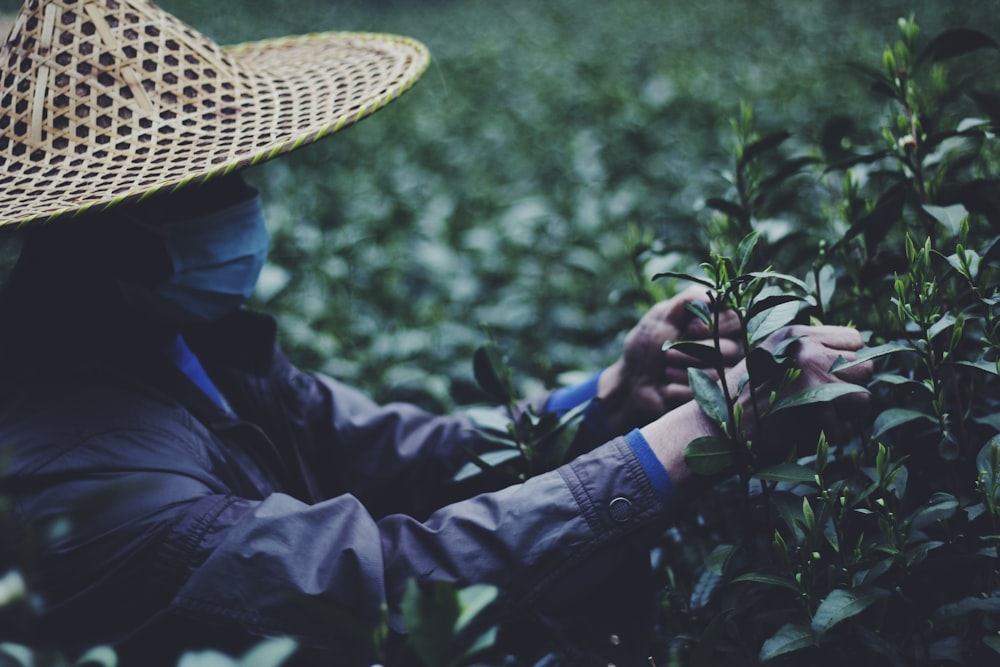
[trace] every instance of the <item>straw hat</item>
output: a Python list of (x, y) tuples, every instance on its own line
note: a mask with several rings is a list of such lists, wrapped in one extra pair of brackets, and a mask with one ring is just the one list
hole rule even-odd
[(158, 192), (166, 192), (271, 159), (345, 127), (376, 111), (411, 87), (428, 66), (427, 48), (412, 39), (384, 34), (323, 33), (222, 47), (146, 0), (27, 0), (0, 50), (0, 225), (39, 221), (101, 209)]

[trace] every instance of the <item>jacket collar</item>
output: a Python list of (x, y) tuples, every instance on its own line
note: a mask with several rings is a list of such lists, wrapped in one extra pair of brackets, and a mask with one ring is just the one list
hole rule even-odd
[(218, 321), (207, 324), (188, 326), (183, 332), (185, 339), (192, 350), (206, 366), (229, 366), (257, 375), (266, 375), (271, 367), (277, 335), (276, 319), (268, 315), (242, 309)]

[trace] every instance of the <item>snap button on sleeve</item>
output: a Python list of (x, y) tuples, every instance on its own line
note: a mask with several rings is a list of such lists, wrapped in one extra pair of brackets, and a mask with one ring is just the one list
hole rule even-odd
[(618, 497), (610, 501), (609, 508), (612, 519), (617, 522), (626, 522), (632, 517), (633, 511), (631, 501), (623, 497)]

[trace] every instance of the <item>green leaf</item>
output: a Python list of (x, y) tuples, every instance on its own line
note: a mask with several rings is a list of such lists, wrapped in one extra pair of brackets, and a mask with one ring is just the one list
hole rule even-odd
[(729, 416), (729, 408), (721, 387), (705, 371), (689, 366), (688, 373), (690, 387), (697, 403), (706, 416), (714, 423), (725, 429)]
[(239, 660), (240, 667), (277, 667), (285, 663), (297, 649), (297, 644), (295, 640), (287, 637), (281, 637), (265, 640), (250, 650)]
[[(987, 511), (985, 503), (982, 502), (964, 507), (963, 510), (966, 514), (969, 522), (974, 521), (981, 516)], [(994, 558), (996, 554), (995, 548), (993, 551)]]
[(760, 193), (754, 202), (759, 206), (765, 202), (774, 192), (780, 185), (792, 177), (798, 175), (807, 167), (822, 162), (818, 158), (807, 156), (802, 156), (791, 158), (781, 163), (776, 170), (760, 183), (759, 190)]
[(978, 253), (970, 249), (965, 249), (961, 256), (957, 253), (950, 255), (945, 258), (951, 267), (958, 273), (974, 281), (977, 277), (981, 266), (982, 260)]
[(973, 29), (961, 28), (956, 28), (943, 31), (924, 47), (917, 59), (918, 64), (930, 59), (935, 62), (956, 57), (977, 50), (987, 48), (995, 49), (1000, 48), (995, 40), (987, 34)]
[(687, 465), (695, 472), (702, 475), (714, 475), (728, 469), (736, 463), (736, 457), (734, 448), (731, 442), (722, 438), (711, 436), (705, 436), (694, 440), (685, 447), (684, 458)]
[(752, 582), (785, 588), (797, 594), (801, 593), (799, 586), (792, 580), (779, 576), (762, 573), (748, 573), (733, 578), (730, 583)]
[(803, 337), (801, 336), (788, 336), (776, 345), (770, 350), (771, 353), (777, 361), (782, 362), (790, 358), (786, 353), (790, 347), (791, 347)]
[(923, 205), (923, 210), (936, 220), (946, 227), (951, 235), (957, 237), (959, 234), (962, 220), (968, 217), (969, 213), (967, 209), (960, 204), (945, 207), (929, 205)]
[(994, 436), (982, 446), (977, 455), (976, 461), (977, 471), (981, 473), (993, 474), (994, 470), (994, 460), (1000, 460), (1000, 436)]
[(794, 276), (787, 274), (771, 271), (763, 271), (759, 272), (752, 272), (746, 275), (755, 278), (759, 278), (771, 280), (775, 280), (788, 282), (800, 288), (807, 295), (810, 291), (809, 286), (802, 280)]
[(705, 205), (709, 208), (723, 213), (731, 218), (738, 220), (746, 220), (748, 216), (744, 208), (734, 202), (719, 198), (710, 198), (705, 201)]
[(783, 655), (795, 652), (816, 645), (814, 634), (808, 626), (798, 623), (788, 623), (780, 628), (775, 634), (763, 643), (758, 659), (762, 662), (766, 662)]
[(790, 137), (791, 133), (785, 130), (782, 130), (768, 135), (744, 147), (740, 161), (740, 167), (748, 163), (762, 153), (775, 149)]
[(481, 389), (493, 400), (502, 404), (508, 404), (512, 398), (504, 373), (505, 366), (501, 351), (494, 345), (488, 345), (479, 348), (475, 351), (473, 361), (474, 376)]
[(948, 520), (956, 513), (959, 507), (959, 502), (953, 495), (942, 492), (937, 492), (932, 495), (925, 506), (913, 513), (911, 520), (911, 527), (920, 530), (924, 529), (939, 522)]
[(695, 300), (685, 304), (685, 310), (691, 313), (709, 329), (713, 328), (713, 314), (709, 303), (701, 300)]
[[(694, 647), (686, 664), (692, 667), (712, 667), (718, 663), (713, 658), (716, 649), (723, 638), (726, 627), (733, 613), (731, 610), (723, 610), (722, 612), (714, 615), (705, 628)], [(692, 604), (696, 609), (703, 606)]]
[(499, 631), (499, 627), (491, 627), (480, 635), (471, 645), (468, 650), (457, 659), (460, 661), (473, 657), (480, 652), (492, 648), (497, 642)]
[(833, 590), (822, 602), (817, 609), (811, 624), (812, 629), (817, 635), (821, 636), (838, 624), (859, 614), (876, 602), (888, 596), (888, 592), (877, 588), (848, 590), (840, 589)]
[(507, 435), (509, 426), (511, 422), (509, 417), (501, 410), (499, 410), (494, 406), (489, 407), (477, 406), (463, 410), (462, 414), (472, 421), (474, 426), (477, 431), (482, 431), (486, 430), (500, 434)]
[(911, 378), (893, 373), (880, 373), (873, 376), (870, 383), (872, 385), (880, 383), (896, 386), (906, 386), (907, 389), (914, 392), (918, 391), (931, 393), (931, 389), (925, 383), (914, 380)]
[[(104, 667), (115, 667), (118, 663), (118, 657), (116, 653), (112, 648), (105, 646), (101, 646), (92, 648), (82, 655), (75, 661), (74, 665), (101, 665)], [(266, 667), (272, 665), (278, 666), (281, 663), (273, 663), (265, 662), (260, 664)]]
[(721, 544), (715, 547), (711, 553), (705, 559), (705, 565), (708, 570), (714, 574), (722, 576), (725, 572), (726, 566), (737, 549), (732, 545)]
[(945, 313), (932, 325), (928, 329), (928, 338), (932, 340), (955, 324), (956, 320), (955, 316), (950, 313)]
[(773, 351), (758, 346), (752, 349), (746, 360), (748, 373), (755, 388), (769, 381), (778, 381), (783, 377), (786, 371), (786, 367)]
[(755, 230), (743, 238), (739, 245), (736, 255), (737, 257), (737, 271), (739, 275), (744, 274), (749, 266), (756, 248), (760, 239), (760, 233)]
[(884, 238), (893, 224), (897, 223), (902, 219), (907, 192), (905, 183), (897, 183), (882, 195), (874, 208), (857, 219), (837, 243), (834, 248), (845, 243), (860, 234), (864, 236), (866, 247), (869, 252), (873, 252), (877, 246)]
[(864, 571), (861, 580), (866, 585), (876, 582), (882, 575), (889, 571), (893, 564), (895, 559), (891, 556), (877, 561), (866, 571)]
[(877, 346), (863, 348), (856, 353), (856, 359), (850, 362), (840, 357), (831, 367), (831, 372), (835, 372), (842, 369), (849, 368), (874, 359), (891, 354), (904, 351), (912, 351), (915, 349), (912, 344), (904, 341), (896, 341)]
[(574, 407), (558, 418), (554, 413), (546, 412), (541, 415), (539, 424), (528, 435), (529, 442), (534, 441), (534, 452), (541, 454), (541, 460), (553, 468), (566, 462), (571, 448), (576, 439), (582, 420), (582, 416), (593, 402), (587, 401)]
[(400, 605), (404, 622), (408, 632), (407, 643), (424, 663), (432, 665), (447, 665), (451, 654), (455, 624), (459, 616), (459, 598), (454, 586), (449, 582), (437, 581), (422, 585), (412, 578), (407, 583)]
[(821, 267), (818, 273), (817, 282), (818, 284), (817, 289), (820, 302), (823, 312), (828, 312), (832, 297), (836, 291), (837, 277), (835, 268), (831, 264), (826, 264)]
[(987, 598), (977, 597), (967, 597), (956, 602), (945, 604), (935, 610), (930, 617), (935, 624), (947, 624), (954, 621), (963, 619), (971, 613), (986, 614), (992, 616), (1000, 613), (1000, 597), (991, 597)]
[(926, 541), (906, 550), (903, 554), (907, 567), (911, 567), (925, 560), (927, 553), (944, 545), (945, 543), (941, 541)]
[(824, 171), (824, 173), (830, 173), (836, 171), (843, 171), (860, 164), (872, 164), (884, 159), (890, 155), (890, 151), (886, 150), (881, 150), (871, 154), (855, 154), (838, 160), (829, 165)]
[(957, 365), (971, 368), (988, 373), (992, 375), (998, 375), (997, 363), (992, 361), (980, 360), (975, 361), (965, 360), (960, 360), (953, 362)]
[[(36, 663), (34, 656), (34, 651), (27, 647), (22, 645), (6, 642), (0, 643), (0, 658), (4, 659), (0, 664), (13, 667), (35, 667)], [(17, 661), (11, 665), (10, 660)]]
[(456, 634), (463, 630), (498, 597), (498, 590), (495, 586), (484, 584), (470, 585), (458, 591), (460, 613), (454, 628)]
[(801, 298), (780, 303), (767, 309), (747, 322), (747, 330), (751, 345), (758, 343), (779, 329), (789, 324), (797, 317), (801, 304)]
[(712, 368), (717, 368), (726, 364), (720, 352), (713, 346), (691, 341), (667, 341), (663, 346), (663, 351), (676, 350), (693, 358)]
[(693, 586), (690, 598), (690, 604), (692, 608), (697, 609), (706, 608), (711, 603), (713, 596), (720, 586), (723, 578), (708, 569), (704, 569), (698, 577)]
[(806, 530), (811, 532), (816, 524), (816, 520), (814, 511), (808, 497), (803, 496), (802, 501), (802, 512), (803, 522)]
[(773, 294), (761, 299), (756, 299), (747, 312), (747, 318), (751, 319), (760, 314), (770, 309), (783, 304), (791, 302), (805, 302), (804, 298), (800, 296), (786, 293)]
[(520, 457), (521, 453), (519, 449), (513, 449), (497, 450), (483, 453), (473, 458), (473, 460), (465, 464), (453, 477), (453, 481), (462, 481), (507, 462)]
[(919, 420), (925, 420), (933, 422), (934, 420), (931, 416), (918, 411), (902, 408), (892, 408), (881, 412), (874, 422), (873, 428), (872, 437), (876, 439), (891, 430), (900, 426)]
[(996, 635), (987, 635), (983, 637), (983, 642), (994, 651), (1000, 655), (1000, 636)]
[(703, 285), (711, 289), (715, 289), (715, 285), (705, 278), (677, 272), (668, 272), (656, 273), (652, 278), (653, 281), (663, 278), (671, 278), (678, 279)]
[(902, 499), (905, 493), (909, 475), (908, 470), (902, 462), (906, 457), (895, 463), (890, 469), (888, 476), (890, 481), (885, 488), (893, 493), (897, 498)]
[(781, 463), (757, 471), (751, 476), (757, 479), (769, 481), (797, 483), (815, 483), (815, 472), (810, 468), (800, 465), (792, 463)]
[(771, 415), (789, 408), (798, 407), (812, 404), (829, 402), (848, 394), (857, 393), (871, 393), (863, 386), (840, 382), (811, 387), (801, 390), (778, 401), (770, 411)]
[(240, 667), (238, 662), (231, 657), (221, 652), (210, 650), (204, 651), (190, 651), (183, 654), (176, 667)]
[(973, 420), (978, 424), (989, 426), (994, 432), (1000, 432), (1000, 414), (992, 413), (984, 415), (980, 415)]

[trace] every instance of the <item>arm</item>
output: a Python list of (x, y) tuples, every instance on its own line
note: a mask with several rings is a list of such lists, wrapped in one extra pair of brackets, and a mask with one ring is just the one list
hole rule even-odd
[[(211, 473), (201, 470), (177, 441), (157, 433), (121, 432), (93, 438), (24, 480), (42, 482), (51, 474), (41, 491), (21, 496), (25, 516), (36, 518), (71, 512), (97, 488), (120, 488), (123, 496), (76, 524), (47, 550), (42, 579), (48, 605), (45, 622), (55, 637), (70, 636), (81, 641), (121, 642), (140, 651), (155, 650), (157, 640), (176, 650), (203, 639), (210, 646), (241, 651), (261, 637), (286, 633), (299, 639), (306, 648), (328, 655), (371, 659), (370, 639), (386, 608), (391, 628), (404, 633), (399, 604), (408, 580), (448, 580), (459, 586), (490, 582), (502, 591), (495, 613), (498, 618), (543, 607), (567, 606), (664, 527), (671, 511), (654, 492), (630, 448), (618, 439), (559, 469), (506, 489), (447, 506), (422, 521), (398, 513), (376, 520), (356, 497), (346, 494), (310, 506), (277, 491), (258, 498), (238, 497), (218, 487)], [(109, 455), (138, 440), (146, 443), (149, 460), (121, 460)]]
[[(484, 480), (455, 486), (452, 476), (470, 460), (469, 452), (482, 453), (496, 447), (478, 435), (471, 423), (462, 417), (437, 417), (404, 404), (379, 406), (351, 388), (323, 376), (300, 375), (315, 387), (311, 392), (300, 392), (297, 401), (311, 406), (310, 423), (330, 449), (328, 460), (316, 468), (337, 478), (328, 487), (331, 493), (347, 491), (360, 497), (377, 516), (393, 511), (422, 514), (414, 508), (435, 508), (451, 501), (496, 487), (482, 486)], [(697, 286), (654, 306), (626, 336), (622, 358), (580, 386), (555, 390), (541, 408), (561, 413), (594, 398), (599, 399), (587, 409), (574, 451), (586, 451), (648, 423), (692, 399), (686, 369), (702, 365), (697, 360), (674, 350), (663, 352), (664, 342), (705, 338), (710, 332), (688, 307), (694, 301), (708, 302), (707, 290)], [(720, 313), (721, 345), (727, 364), (732, 365), (740, 355), (739, 345), (731, 338), (739, 329), (734, 313)]]

